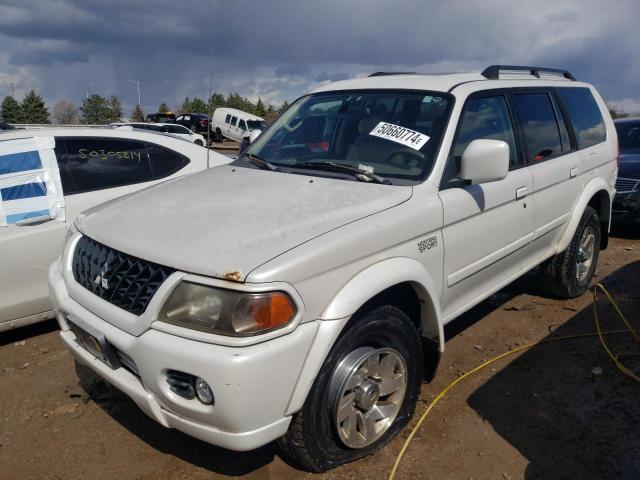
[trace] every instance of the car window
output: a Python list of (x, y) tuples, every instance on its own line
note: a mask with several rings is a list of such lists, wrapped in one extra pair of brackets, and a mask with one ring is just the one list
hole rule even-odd
[(181, 115), (177, 117), (176, 120), (177, 121), (181, 121), (185, 118), (183, 117), (185, 116)]
[(238, 124), (239, 128), (242, 130), (247, 130), (247, 128), (244, 120), (240, 120)]
[(185, 115), (183, 118), (184, 121), (189, 121), (191, 118), (191, 116), (189, 115)]
[(147, 148), (150, 160), (153, 177), (154, 179), (158, 179), (166, 177), (180, 170), (190, 163), (190, 159), (189, 158), (174, 151), (154, 144), (147, 144)]
[(599, 108), (591, 92), (588, 88), (565, 88), (558, 88), (557, 91), (569, 115), (575, 133), (578, 146), (581, 149), (606, 141), (606, 130), (603, 118)]
[(460, 171), (461, 159), (464, 151), (473, 140), (486, 139), (501, 140), (507, 143), (509, 147), (509, 159), (510, 169), (516, 168), (518, 164), (518, 158), (514, 130), (506, 99), (503, 95), (472, 98), (467, 101), (460, 122), (445, 175), (445, 180), (452, 180), (458, 177)]
[(73, 180), (73, 193), (85, 192), (150, 181), (152, 176), (145, 144), (142, 142), (131, 140), (114, 139), (106, 137), (87, 137), (66, 139), (67, 158), (67, 166)]
[(231, 115), (229, 114), (227, 114), (225, 118), (225, 123), (230, 123), (231, 119)]
[(185, 127), (177, 125), (166, 125), (165, 127), (167, 133), (182, 134), (188, 133), (189, 131)]
[(73, 181), (67, 165), (66, 154), (66, 146), (63, 138), (57, 137), (55, 139), (55, 146), (54, 151), (58, 164), (62, 187), (64, 194), (68, 194), (73, 193), (74, 189)]
[(237, 122), (237, 117), (233, 116), (231, 119), (231, 126), (236, 126)]
[(550, 96), (546, 93), (514, 94), (514, 102), (524, 137), (527, 162), (539, 162), (562, 153), (562, 143), (558, 124)]
[[(372, 169), (377, 175), (385, 176), (399, 183), (418, 181), (426, 177), (433, 167), (434, 156), (439, 146), (441, 135), (448, 118), (450, 105), (449, 96), (443, 93), (384, 90), (370, 90), (318, 93), (303, 97), (276, 120), (273, 125), (252, 144), (248, 152), (259, 155), (275, 165), (286, 168), (303, 169), (311, 162), (340, 164), (348, 167)], [(322, 171), (323, 165), (317, 165), (316, 174)]]
[(635, 123), (629, 122), (620, 122), (615, 124), (618, 136), (619, 145), (620, 151), (640, 150), (640, 122)]

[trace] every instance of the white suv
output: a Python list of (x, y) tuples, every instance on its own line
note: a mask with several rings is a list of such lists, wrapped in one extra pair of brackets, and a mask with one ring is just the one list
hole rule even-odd
[(79, 218), (69, 235), (61, 259), (52, 265), (48, 276), (63, 340), (78, 360), (129, 396), (153, 419), (210, 443), (235, 450), (250, 450), (276, 439), (293, 459), (309, 470), (322, 471), (371, 452), (388, 442), (411, 419), (422, 381), (432, 378), (445, 344), (442, 326), (535, 266), (542, 264), (554, 294), (567, 297), (582, 295), (591, 280), (600, 249), (606, 248), (617, 167), (617, 135), (604, 102), (592, 86), (574, 80), (568, 72), (540, 68), (493, 66), (480, 73), (447, 75), (383, 74), (331, 84), (299, 99), (232, 164), (118, 201)]

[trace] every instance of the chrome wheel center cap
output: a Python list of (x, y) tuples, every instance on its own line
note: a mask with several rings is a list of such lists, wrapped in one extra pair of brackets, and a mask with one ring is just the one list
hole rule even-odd
[(355, 403), (357, 407), (365, 411), (370, 410), (373, 405), (375, 405), (379, 398), (380, 390), (378, 383), (373, 380), (367, 380), (357, 387), (355, 394)]

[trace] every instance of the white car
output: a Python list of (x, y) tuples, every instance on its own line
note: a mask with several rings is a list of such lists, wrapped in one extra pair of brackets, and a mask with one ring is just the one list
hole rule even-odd
[(49, 281), (63, 340), (78, 360), (132, 398), (143, 411), (160, 423), (216, 445), (235, 450), (249, 450), (278, 439), (286, 454), (307, 470), (322, 471), (370, 453), (388, 442), (410, 421), (423, 380), (431, 380), (445, 346), (444, 325), (541, 263), (551, 291), (570, 298), (585, 293), (596, 267), (599, 250), (606, 248), (617, 172), (617, 134), (605, 103), (592, 86), (575, 80), (568, 72), (532, 67), (491, 66), (481, 73), (443, 75), (383, 74), (329, 84), (299, 99), (233, 163), (125, 198), (81, 216), (71, 229), (61, 258), (50, 267)]
[(260, 117), (237, 109), (226, 107), (220, 107), (215, 110), (213, 114), (212, 125), (212, 131), (215, 132), (216, 140), (220, 141), (225, 138), (238, 142), (242, 142), (244, 138), (248, 138), (252, 131), (257, 130), (262, 131), (266, 129), (266, 120)]
[(196, 145), (203, 146), (207, 143), (206, 139), (203, 135), (193, 132), (186, 127), (178, 124), (168, 123), (156, 123), (134, 122), (130, 122), (128, 123), (112, 123), (110, 126), (121, 129), (126, 129), (127, 127), (169, 134), (196, 144)]
[(82, 211), (122, 195), (129, 194), (160, 182), (207, 169), (207, 160), (211, 167), (227, 163), (229, 159), (213, 152), (208, 153), (205, 149), (167, 135), (136, 131), (123, 131), (107, 128), (94, 129), (61, 128), (57, 129), (11, 130), (0, 135), (0, 266), (0, 331), (38, 322), (53, 316), (47, 288), (47, 268), (61, 252), (67, 225)]

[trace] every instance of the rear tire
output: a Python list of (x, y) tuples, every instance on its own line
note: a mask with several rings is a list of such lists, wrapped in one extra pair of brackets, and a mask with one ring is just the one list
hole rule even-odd
[(203, 142), (200, 140), (196, 140), (194, 143), (197, 145), (202, 146), (204, 146)]
[(577, 229), (567, 249), (549, 260), (543, 266), (543, 271), (548, 281), (545, 286), (551, 293), (562, 298), (574, 298), (580, 296), (588, 289), (596, 267), (599, 254), (601, 237), (599, 216), (596, 210), (587, 205)]
[(222, 143), (224, 139), (224, 137), (220, 128), (216, 128), (216, 132), (215, 139), (216, 142)]
[(321, 368), (302, 408), (294, 417), (286, 435), (278, 441), (282, 452), (294, 462), (309, 471), (321, 472), (372, 453), (390, 441), (408, 422), (413, 414), (420, 391), (423, 364), (421, 342), (418, 332), (407, 315), (396, 307), (383, 305), (354, 319), (334, 345)]

